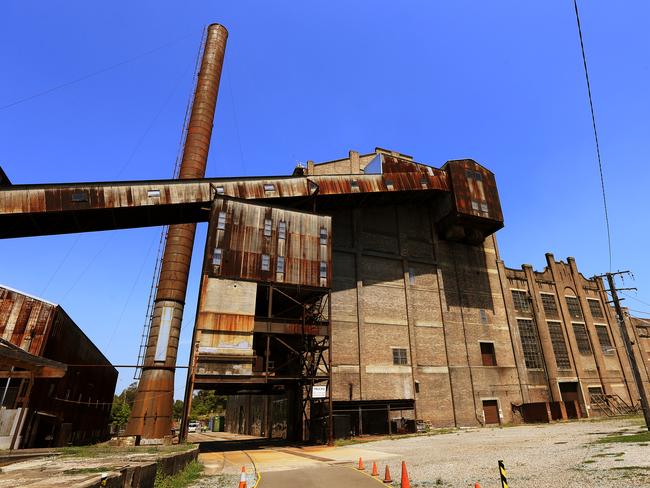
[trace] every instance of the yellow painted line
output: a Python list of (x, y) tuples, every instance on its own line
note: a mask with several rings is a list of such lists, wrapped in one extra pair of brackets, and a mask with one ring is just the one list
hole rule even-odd
[(376, 481), (382, 485), (385, 486), (389, 486), (393, 483), (385, 483), (377, 477), (372, 476), (364, 471), (353, 467), (347, 466), (348, 468), (353, 470), (354, 471), (359, 472)]

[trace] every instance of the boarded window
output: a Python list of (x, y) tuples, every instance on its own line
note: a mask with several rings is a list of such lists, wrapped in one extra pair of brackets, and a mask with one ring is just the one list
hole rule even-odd
[(483, 366), (496, 366), (497, 363), (494, 344), (487, 342), (480, 342), (480, 348)]
[(578, 298), (566, 296), (565, 298), (569, 312), (572, 318), (583, 318), (582, 312)]
[(557, 303), (555, 297), (555, 295), (547, 293), (542, 293), (541, 295), (542, 303), (545, 314), (549, 317), (558, 317), (558, 312)]
[(278, 273), (284, 273), (285, 271), (285, 259), (283, 256), (279, 256), (277, 259), (277, 264), (276, 269)]
[(650, 327), (644, 326), (637, 326), (637, 332), (640, 338), (650, 338)]
[(327, 262), (323, 261), (321, 261), (320, 264), (320, 278), (327, 278)]
[(217, 229), (219, 230), (223, 230), (225, 229), (226, 221), (226, 212), (221, 211), (223, 212), (219, 212), (217, 225)]
[(609, 355), (614, 354), (615, 351), (611, 341), (611, 339), (607, 329), (606, 325), (599, 324), (595, 326), (596, 328), (598, 338), (600, 343), (601, 349), (604, 354)]
[(604, 318), (603, 311), (600, 304), (600, 301), (596, 299), (588, 299), (589, 308), (591, 313), (592, 317), (597, 318)]
[(561, 323), (556, 321), (547, 321), (556, 363), (558, 369), (571, 369), (571, 366), (565, 339), (562, 329)]
[(261, 270), (264, 271), (269, 271), (270, 269), (270, 256), (267, 254), (263, 254), (261, 260)]
[(487, 314), (485, 309), (480, 309), (479, 311), (481, 323), (484, 324), (488, 324), (488, 319)]
[(278, 239), (286, 239), (286, 221), (280, 221), (278, 225)]
[(528, 319), (517, 319), (518, 328), (526, 365), (527, 368), (532, 369), (543, 369), (543, 361), (536, 328), (532, 320)]
[(413, 268), (409, 268), (408, 272), (409, 274), (409, 283), (410, 285), (414, 285), (416, 284), (415, 273)]
[(212, 264), (216, 266), (220, 266), (222, 263), (222, 249), (218, 248), (215, 248), (213, 252), (213, 257)]
[(581, 354), (588, 355), (592, 353), (591, 348), (585, 325), (580, 323), (573, 323), (572, 325), (578, 348), (578, 349)]
[(264, 224), (264, 236), (269, 237), (271, 236), (272, 230), (272, 220), (270, 219), (265, 219)]
[(403, 348), (394, 348), (392, 349), (393, 359), (393, 364), (396, 365), (408, 365), (407, 350)]
[(326, 228), (322, 228), (321, 226), (320, 231), (320, 244), (322, 245), (326, 245), (328, 240), (328, 233)]
[(82, 191), (77, 191), (73, 193), (72, 194), (71, 198), (73, 202), (88, 202), (88, 195), (86, 192)]
[(526, 312), (530, 311), (530, 305), (527, 292), (518, 290), (511, 290), (515, 309), (518, 311)]

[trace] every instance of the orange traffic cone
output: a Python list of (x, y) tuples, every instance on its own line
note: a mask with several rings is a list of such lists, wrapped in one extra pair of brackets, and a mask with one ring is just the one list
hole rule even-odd
[(474, 486), (474, 488), (481, 488), (479, 483), (477, 481)]
[(373, 461), (372, 471), (371, 476), (376, 477), (378, 477), (378, 471), (377, 467), (376, 462)]
[(393, 480), (392, 479), (390, 474), (389, 467), (390, 466), (386, 465), (385, 472), (385, 476), (383, 482), (386, 483), (392, 483)]
[(365, 467), (362, 459), (360, 456), (358, 463), (358, 470), (365, 470)]
[(246, 475), (245, 466), (242, 466), (241, 471), (239, 486), (238, 488), (246, 488), (247, 486), (247, 480)]
[(410, 482), (409, 480), (405, 462), (403, 461), (402, 460), (401, 481), (401, 488), (410, 488)]

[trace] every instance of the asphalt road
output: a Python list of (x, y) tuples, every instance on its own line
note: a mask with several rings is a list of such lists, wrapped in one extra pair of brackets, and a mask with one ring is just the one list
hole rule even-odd
[(279, 471), (262, 472), (261, 480), (257, 488), (289, 488), (293, 487), (306, 488), (320, 488), (325, 487), (348, 488), (377, 488), (384, 483), (367, 475), (359, 472), (349, 467), (327, 465), (327, 466)]

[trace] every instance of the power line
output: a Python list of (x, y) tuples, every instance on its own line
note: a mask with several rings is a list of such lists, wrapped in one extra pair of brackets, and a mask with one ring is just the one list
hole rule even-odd
[(650, 306), (650, 303), (640, 299), (639, 298), (627, 293), (623, 292), (620, 293), (627, 297), (637, 301), (645, 305)]
[(15, 106), (45, 95), (96, 76), (133, 62), (160, 50), (175, 44), (193, 35), (193, 33), (182, 36), (174, 40), (170, 41), (152, 49), (136, 55), (132, 57), (114, 64), (86, 74), (74, 79), (49, 88), (40, 92), (21, 98), (7, 104), (0, 106), (0, 111), (2, 111)]
[(592, 96), (589, 76), (580, 20), (577, 2), (577, 0), (573, 0), (580, 42), (583, 63), (588, 95), (590, 109), (595, 142), (601, 186), (607, 235), (609, 260), (609, 270), (611, 273), (612, 267), (612, 256), (611, 233), (608, 212), (607, 202), (604, 179), (602, 165), (598, 134)]

